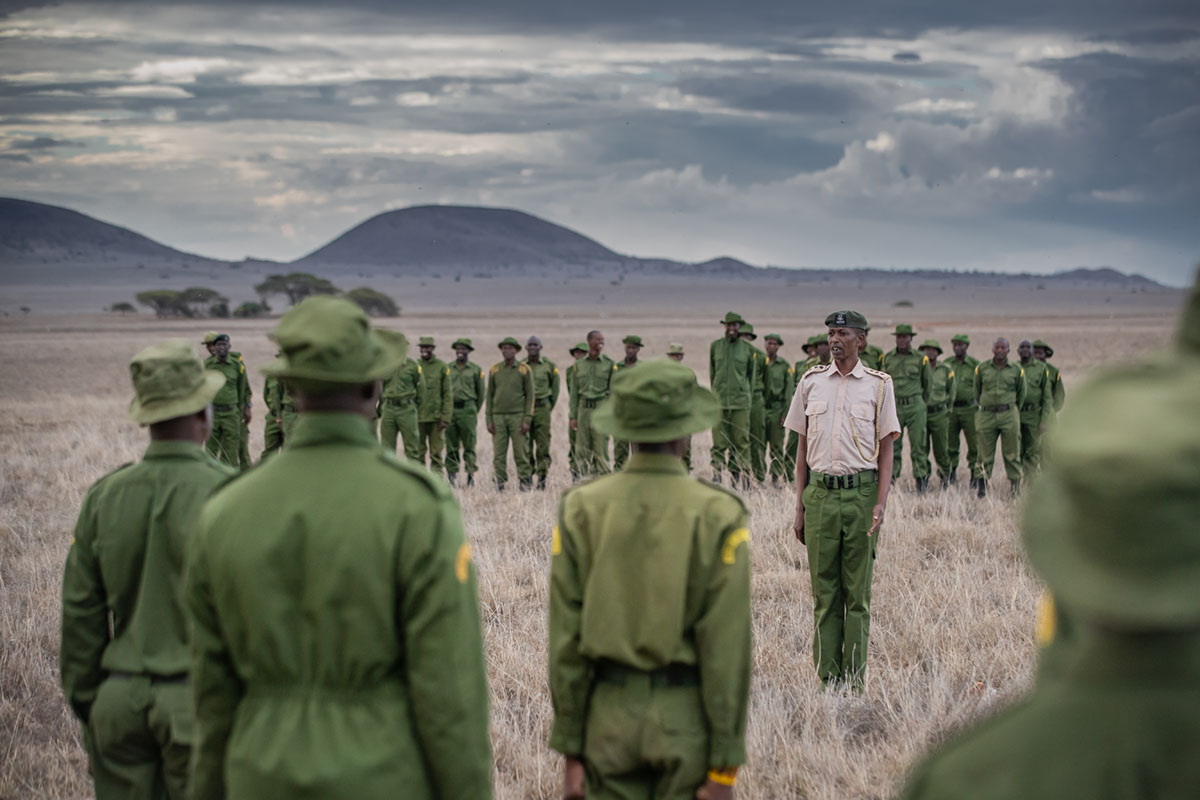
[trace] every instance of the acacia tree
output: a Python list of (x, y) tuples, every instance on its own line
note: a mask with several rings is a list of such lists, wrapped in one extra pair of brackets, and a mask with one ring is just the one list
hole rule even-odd
[(175, 290), (159, 289), (138, 293), (135, 297), (136, 301), (153, 309), (158, 318), (164, 318), (178, 316), (190, 317), (194, 316), (191, 309), (184, 300), (181, 292)]
[(324, 294), (337, 294), (341, 291), (329, 280), (308, 273), (296, 272), (285, 275), (270, 275), (261, 283), (254, 287), (255, 292), (262, 297), (264, 306), (268, 297), (275, 295), (283, 295), (287, 297), (290, 306), (310, 296)]
[(358, 287), (347, 292), (342, 296), (358, 304), (369, 316), (387, 316), (392, 317), (400, 315), (400, 309), (391, 297), (369, 287)]
[(181, 299), (191, 309), (191, 316), (222, 316), (219, 310), (223, 305), (226, 310), (224, 316), (228, 316), (227, 304), (228, 299), (215, 290), (207, 287), (189, 287), (180, 293)]
[(119, 313), (123, 315), (132, 313), (136, 313), (136, 307), (131, 303), (122, 301), (113, 304), (109, 307), (108, 311), (112, 313)]

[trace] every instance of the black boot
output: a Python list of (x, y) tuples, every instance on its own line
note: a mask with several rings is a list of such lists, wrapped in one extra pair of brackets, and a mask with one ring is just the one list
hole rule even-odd
[(447, 475), (447, 480), (450, 486), (454, 487), (456, 483), (457, 473), (453, 472), (449, 472)]
[(951, 482), (949, 478), (944, 475), (940, 475), (940, 487), (942, 491), (946, 491), (948, 489)]
[(547, 475), (540, 475), (538, 482), (537, 489), (544, 492), (547, 488), (546, 482), (547, 480)]
[(978, 479), (972, 475), (970, 479), (969, 486), (971, 490), (976, 490), (977, 486)]
[(928, 477), (918, 477), (916, 480), (916, 489), (918, 494), (922, 494), (926, 493), (928, 489), (929, 479)]
[(467, 477), (467, 481), (466, 485), (471, 488), (474, 484), (473, 473), (468, 473)]
[(532, 487), (532, 482), (530, 478), (520, 480), (519, 487), (519, 491), (524, 492), (530, 491)]
[(496, 486), (498, 492), (502, 492), (505, 491), (505, 482), (501, 481), (497, 481)]
[(1016, 497), (1020, 494), (1021, 486), (1021, 480), (1010, 480), (1011, 490), (1011, 496)]
[(986, 488), (987, 486), (986, 479), (982, 478), (978, 478), (976, 483), (977, 491), (977, 498), (986, 498)]
[(957, 485), (956, 466), (951, 471), (949, 478), (949, 483), (952, 485)]

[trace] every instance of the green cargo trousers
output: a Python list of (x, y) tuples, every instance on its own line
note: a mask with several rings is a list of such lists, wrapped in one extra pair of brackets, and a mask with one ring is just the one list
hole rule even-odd
[(239, 467), (239, 453), (241, 446), (242, 412), (235, 407), (226, 410), (218, 411), (214, 406), (212, 431), (206, 445), (207, 452), (218, 460), (235, 468)]
[(583, 476), (607, 474), (610, 470), (608, 456), (608, 437), (594, 428), (591, 421), (596, 407), (600, 401), (589, 401), (581, 399), (579, 403), (577, 418), (576, 451), (576, 460), (579, 473)]
[(898, 478), (902, 470), (903, 438), (906, 430), (910, 451), (910, 464), (914, 478), (924, 478), (929, 476), (930, 469), (928, 461), (928, 443), (926, 407), (920, 394), (906, 398), (897, 398), (897, 411), (902, 432), (894, 441), (893, 479)]
[(1000, 438), (1005, 471), (1010, 481), (1019, 481), (1021, 477), (1020, 438), (1020, 422), (1018, 412), (1015, 407), (1010, 406), (1006, 410), (996, 411), (987, 409), (996, 407), (979, 407), (976, 416), (976, 425), (980, 458), (977, 477), (990, 479), (995, 461), (997, 436)]
[(785, 464), (786, 476), (789, 482), (795, 482), (795, 473), (798, 454), (799, 440), (799, 434), (794, 431), (788, 430), (786, 439), (785, 450), (786, 457)]
[(573, 481), (579, 476), (579, 470), (576, 455), (576, 442), (577, 432), (568, 425), (567, 431), (568, 433), (568, 465)]
[(877, 539), (866, 536), (872, 524), (873, 510), (878, 498), (878, 483), (871, 473), (860, 474), (864, 482), (855, 488), (827, 489), (817, 473), (812, 473), (803, 493), (806, 545), (814, 604), (814, 626), (813, 657), (819, 679), (825, 684), (832, 680), (847, 680), (857, 689), (863, 688), (869, 640), (871, 588)]
[(282, 429), (284, 443), (286, 444), (292, 434), (298, 415), (298, 409), (294, 406), (285, 405), (281, 411)]
[(624, 466), (627, 461), (630, 454), (630, 445), (629, 441), (620, 439), (614, 437), (612, 441), (613, 461), (613, 471), (620, 471)]
[(937, 474), (942, 478), (948, 478), (951, 470), (951, 463), (948, 452), (948, 435), (951, 410), (944, 406), (938, 410), (930, 413), (928, 409), (926, 423), (929, 442), (928, 450), (937, 468)]
[(720, 422), (713, 428), (713, 439), (711, 462), (715, 479), (719, 479), (722, 471), (726, 469), (735, 477), (748, 473), (750, 465), (750, 434), (749, 427), (750, 409), (722, 409)]
[[(769, 473), (774, 481), (781, 478), (788, 479), (788, 457), (785, 448), (786, 432), (781, 423), (785, 417), (788, 409), (782, 406), (777, 408), (765, 408), (765, 429), (764, 434), (770, 461)], [(794, 460), (790, 468), (794, 471)]]
[(502, 484), (508, 481), (507, 460), (510, 442), (519, 482), (525, 482), (530, 479), (532, 472), (529, 456), (527, 436), (521, 432), (521, 426), (524, 415), (520, 413), (511, 414), (494, 414), (492, 420), (495, 430), (492, 437), (494, 452), (493, 463), (496, 483)]
[(187, 797), (189, 760), (194, 739), (194, 726), (189, 687), (186, 682), (154, 683), (147, 676), (121, 677), (110, 676), (100, 685), (84, 738), (90, 761), (97, 800), (131, 800), (168, 798), (172, 800), (183, 800)]
[(260, 460), (264, 459), (268, 456), (280, 450), (284, 441), (283, 429), (275, 416), (268, 411), (264, 424), (264, 448), (260, 456)]
[(1041, 434), (1039, 427), (1041, 423), (1041, 410), (1028, 410), (1022, 409), (1019, 415), (1020, 423), (1020, 437), (1021, 441), (1020, 456), (1023, 474), (1026, 479), (1030, 478), (1040, 470)]
[(426, 465), (426, 455), (428, 452), (428, 468), (436, 474), (442, 475), (444, 467), (445, 430), (439, 427), (436, 421), (431, 422), (418, 422), (418, 436), (417, 440), (418, 460), (422, 465)]
[(698, 687), (659, 687), (651, 685), (651, 676), (629, 675), (622, 684), (595, 682), (588, 710), (583, 757), (586, 771), (586, 795), (589, 800), (690, 800), (706, 780), (708, 747), (707, 724)]
[(460, 464), (464, 466), (467, 473), (473, 475), (477, 470), (476, 447), (478, 417), (476, 405), (470, 403), (453, 409), (451, 419), (445, 433), (447, 447), (446, 468), (448, 473), (457, 474), (460, 470)]
[(254, 465), (249, 452), (249, 442), (250, 436), (249, 425), (245, 422), (243, 417), (240, 428), (240, 435), (238, 463), (239, 469), (243, 471), (251, 468)]
[(959, 464), (960, 444), (960, 437), (966, 441), (966, 461), (967, 471), (972, 477), (977, 477), (978, 451), (978, 439), (976, 427), (976, 406), (971, 401), (960, 405), (956, 402), (950, 411), (948, 422), (947, 444), (949, 462), (953, 471)]
[(381, 405), (380, 434), (383, 446), (389, 453), (396, 453), (398, 436), (402, 437), (403, 449), (405, 458), (412, 461), (418, 461), (420, 453), (418, 442), (419, 436), (416, 405), (411, 401), (392, 401), (384, 400)]
[(546, 478), (552, 462), (551, 451), (551, 420), (552, 410), (547, 399), (543, 405), (535, 405), (527, 445), (532, 472), (542, 478)]
[(751, 470), (756, 480), (760, 482), (764, 481), (767, 473), (766, 462), (767, 441), (765, 404), (761, 395), (755, 395), (752, 401), (749, 420), (749, 441)]

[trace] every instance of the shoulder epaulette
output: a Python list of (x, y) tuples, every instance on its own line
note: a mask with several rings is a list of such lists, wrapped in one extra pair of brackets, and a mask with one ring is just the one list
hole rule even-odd
[(1021, 367), (1020, 372), (1021, 377), (1024, 377), (1025, 375), (1025, 371), (1023, 367), (1022, 369)]
[(447, 376), (451, 375), (450, 374), (450, 370), (449, 366), (447, 366), (444, 373)]
[(518, 371), (520, 375), (528, 374), (530, 371), (529, 367), (525, 364), (518, 364)]
[(788, 374), (794, 374), (795, 370), (795, 368), (793, 367), (789, 367), (787, 371), (788, 371)]
[(718, 491), (736, 500), (744, 513), (749, 515), (749, 506), (744, 498), (730, 488), (714, 483), (702, 478), (695, 479), (704, 486), (711, 489)]
[[(828, 364), (816, 364), (803, 373), (803, 377), (807, 377), (814, 374), (824, 373), (833, 366), (833, 361)], [(863, 369), (867, 369), (865, 365)]]
[(418, 374), (423, 374), (423, 370), (419, 363), (416, 366)]
[(928, 356), (923, 356), (923, 365), (928, 364), (929, 360)]
[(869, 374), (887, 381), (891, 381), (892, 377), (889, 373), (864, 366), (864, 371)]
[(953, 378), (955, 374), (954, 369), (950, 368), (948, 373), (949, 377)]
[(490, 369), (489, 374), (489, 375), (493, 375), (497, 373), (499, 370), (500, 364), (494, 364), (492, 368)]
[(616, 371), (620, 368), (618, 364), (614, 362), (613, 364), (612, 371)]
[(981, 366), (977, 364), (974, 369), (974, 373), (977, 374), (978, 374), (980, 367)]
[(401, 461), (395, 454), (389, 453), (385, 450), (378, 450), (377, 455), (384, 464), (404, 474), (416, 479), (426, 487), (438, 499), (449, 499), (453, 497), (448, 485), (441, 478), (422, 466), (417, 466), (415, 462)]

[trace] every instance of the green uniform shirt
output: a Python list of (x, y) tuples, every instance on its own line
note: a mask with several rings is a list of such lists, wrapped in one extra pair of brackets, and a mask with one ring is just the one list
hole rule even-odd
[(1023, 402), (1022, 412), (1036, 418), (1042, 425), (1052, 420), (1054, 414), (1052, 381), (1047, 365), (1043, 362), (1031, 358), (1028, 363), (1022, 363), (1021, 367), (1025, 374), (1026, 388), (1026, 396)]
[(753, 347), (746, 341), (740, 338), (730, 341), (726, 336), (714, 341), (710, 347), (710, 381), (712, 390), (717, 396), (722, 408), (728, 410), (750, 409), (752, 404), (754, 380), (757, 374)]
[(1053, 407), (1055, 412), (1061, 411), (1065, 402), (1065, 387), (1062, 382), (1061, 371), (1055, 366), (1046, 361), (1044, 363), (1050, 375), (1053, 403)]
[(226, 406), (234, 408), (244, 408), (251, 403), (251, 393), (245, 367), (238, 354), (230, 353), (224, 363), (215, 356), (209, 356), (204, 363), (204, 369), (218, 371), (226, 376), (226, 383), (213, 399), (213, 405)]
[(513, 365), (508, 367), (504, 362), (496, 363), (489, 372), (486, 407), (486, 422), (491, 425), (495, 414), (522, 414), (525, 421), (532, 421), (534, 394), (533, 374), (529, 367), (514, 360)]
[(574, 378), (575, 392), (571, 398), (570, 419), (576, 419), (580, 400), (600, 401), (609, 396), (612, 378), (617, 366), (612, 359), (601, 353), (596, 360), (586, 356), (576, 361)]
[(945, 362), (939, 362), (932, 372), (931, 386), (927, 401), (929, 406), (936, 406), (951, 403), (956, 396), (957, 388), (957, 374), (953, 366)]
[(416, 360), (409, 358), (389, 377), (383, 381), (381, 396), (383, 400), (399, 401), (410, 401), (419, 403), (419, 399), (424, 391), (422, 376), (423, 370)]
[(521, 363), (527, 366), (533, 373), (534, 395), (537, 400), (548, 400), (551, 410), (556, 405), (560, 390), (560, 377), (558, 369), (553, 362), (543, 357), (536, 363), (531, 363), (527, 357)]
[(863, 353), (860, 354), (860, 359), (866, 368), (880, 369), (884, 357), (884, 353), (880, 347), (868, 343)]
[(193, 797), (197, 800), (269, 800), (298, 797), (355, 798), (489, 798), (492, 763), (488, 735), (488, 702), (475, 577), (457, 506), (447, 485), (424, 468), (401, 461), (380, 449), (371, 423), (354, 413), (301, 413), (287, 449), (226, 485), (205, 505), (193, 538), (186, 591), (194, 625), (191, 681), (197, 709), (197, 739), (193, 753)]
[(421, 369), (423, 393), (418, 410), (418, 422), (449, 422), (451, 414), (453, 399), (449, 367), (445, 362), (432, 357), (427, 360), (422, 358), (419, 363)]
[(901, 354), (895, 349), (882, 356), (880, 369), (892, 376), (896, 399), (921, 396), (926, 405), (930, 404), (930, 394), (932, 382), (932, 371), (928, 357), (914, 349), (905, 354)]
[(482, 368), (470, 361), (462, 366), (456, 361), (450, 364), (450, 373), (453, 401), (457, 403), (474, 404), (477, 410), (482, 407), (484, 401), (486, 388)]
[(60, 672), (65, 695), (75, 713), (86, 721), (99, 684), (110, 671), (172, 676), (187, 672), (189, 661), (187, 623), (184, 613), (183, 584), (188, 537), (204, 503), (214, 489), (236, 472), (210, 458), (198, 444), (176, 441), (152, 441), (141, 462), (117, 468), (92, 486), (85, 496), (64, 570)]
[(1025, 401), (1027, 389), (1023, 370), (1019, 364), (1009, 361), (1002, 367), (996, 367), (994, 360), (990, 359), (977, 365), (974, 372), (974, 389), (976, 402), (981, 406), (991, 406), (1008, 405), (1018, 407)]
[(755, 371), (752, 381), (752, 400), (757, 405), (761, 405), (765, 394), (766, 368), (766, 362), (767, 358), (765, 352), (752, 344), (753, 358)]
[(549, 625), (550, 684), (555, 714), (550, 746), (572, 756), (582, 752), (590, 683), (589, 662), (605, 658), (638, 670), (655, 670), (670, 664), (695, 665), (699, 670), (702, 700), (708, 725), (709, 763), (714, 767), (739, 765), (745, 761), (744, 737), (751, 663), (750, 571), (746, 505), (735, 495), (688, 477), (681, 460), (670, 456), (632, 453), (625, 470), (568, 490), (561, 499), (552, 544)]
[(774, 361), (764, 361), (764, 398), (766, 409), (788, 408), (792, 396), (794, 371), (788, 362), (777, 355)]
[(272, 417), (280, 418), (282, 411), (282, 396), (283, 394), (282, 385), (278, 379), (271, 377), (265, 378), (263, 389), (263, 399)]
[(953, 368), (956, 376), (954, 401), (973, 403), (975, 399), (973, 377), (975, 368), (981, 362), (967, 354), (961, 361), (953, 357), (943, 362)]

